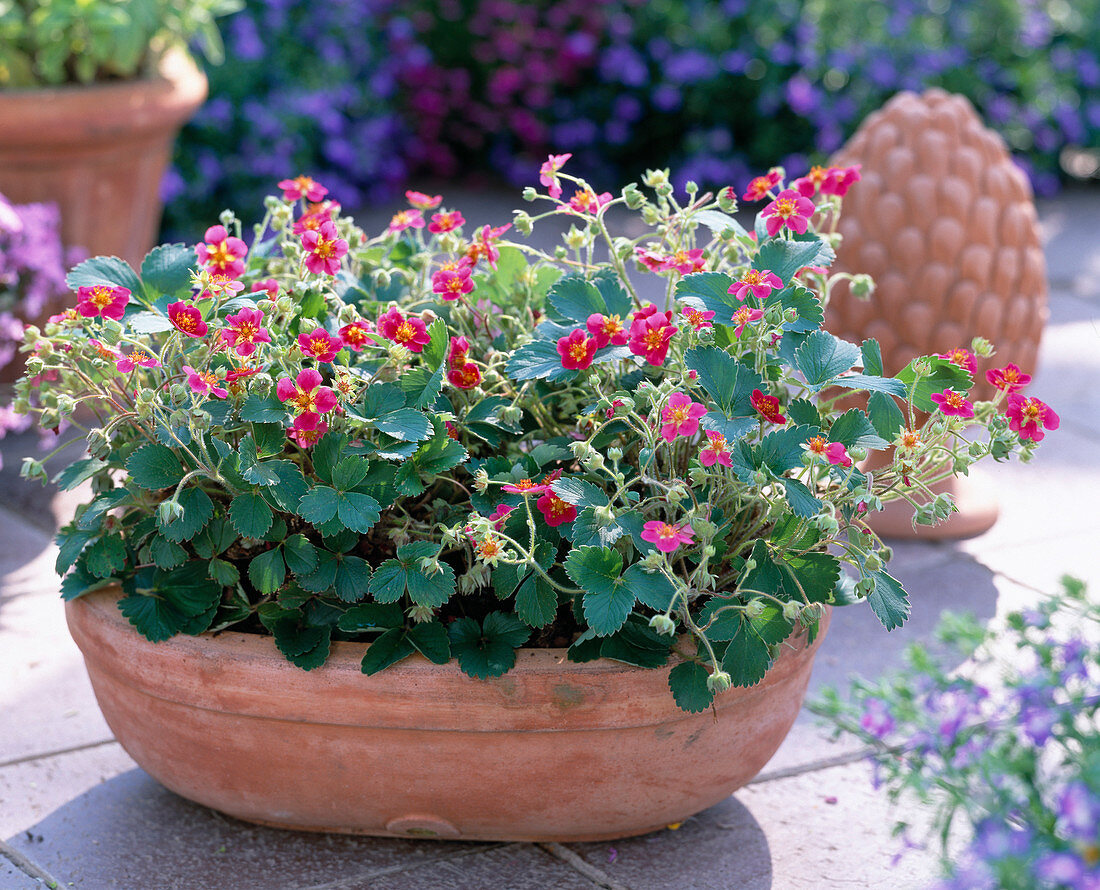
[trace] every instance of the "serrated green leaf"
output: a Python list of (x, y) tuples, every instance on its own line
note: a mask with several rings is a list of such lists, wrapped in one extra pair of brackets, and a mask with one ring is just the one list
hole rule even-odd
[(144, 290), (141, 282), (134, 270), (122, 259), (112, 256), (97, 256), (81, 262), (69, 272), (66, 278), (66, 284), (74, 291), (83, 286), (107, 285), (128, 288), (137, 299), (144, 298)]
[(295, 617), (286, 617), (274, 623), (272, 630), (276, 645), (290, 662), (307, 671), (320, 667), (327, 660), (331, 643), (331, 628), (327, 626), (304, 625)]
[(872, 376), (861, 374), (849, 374), (844, 376), (833, 379), (829, 385), (842, 387), (847, 389), (886, 393), (905, 398), (905, 385), (895, 378)]
[(729, 673), (733, 686), (746, 687), (755, 685), (761, 681), (772, 664), (767, 644), (756, 635), (742, 618), (742, 630), (729, 642), (722, 660), (722, 669)]
[(420, 442), (432, 435), (432, 426), (423, 413), (412, 408), (402, 408), (375, 419), (372, 424), (381, 432), (400, 441)]
[(649, 628), (628, 622), (619, 632), (602, 640), (600, 651), (601, 657), (645, 668), (655, 668), (663, 666), (667, 663), (671, 641), (663, 642), (654, 639), (653, 633)]
[(884, 372), (880, 345), (877, 339), (872, 338), (863, 340), (860, 348), (864, 374), (872, 376), (883, 376)]
[(888, 443), (878, 435), (869, 419), (863, 412), (853, 407), (835, 419), (829, 430), (828, 438), (830, 442), (839, 442), (849, 448), (855, 447), (880, 448), (886, 447)]
[(817, 515), (822, 507), (822, 502), (814, 496), (805, 484), (795, 479), (785, 478), (781, 481), (784, 486), (787, 503), (795, 515), (806, 518)]
[(783, 585), (790, 599), (802, 600), (803, 596), (811, 602), (829, 603), (839, 581), (841, 572), (839, 560), (831, 554), (818, 552), (808, 552), (798, 555), (784, 554), (779, 557), (778, 566), (784, 577)]
[(286, 577), (286, 567), (280, 547), (275, 547), (256, 556), (251, 560), (248, 566), (248, 576), (253, 585), (263, 594), (275, 593), (283, 584)]
[(193, 545), (198, 555), (203, 558), (210, 559), (226, 550), (238, 537), (237, 533), (228, 522), (219, 517), (206, 525), (193, 541)]
[(515, 600), (516, 612), (522, 621), (534, 628), (541, 628), (551, 623), (556, 616), (558, 605), (557, 594), (541, 575), (532, 572), (518, 588)]
[(171, 297), (179, 296), (190, 292), (190, 272), (196, 265), (196, 257), (193, 247), (182, 243), (172, 243), (154, 247), (144, 258), (141, 265), (141, 277), (150, 300), (154, 301), (159, 297), (165, 295)]
[(798, 333), (807, 333), (818, 329), (824, 321), (824, 311), (821, 301), (813, 291), (801, 286), (791, 286), (778, 291), (774, 291), (764, 303), (765, 309), (777, 304), (785, 311), (793, 308), (797, 314), (795, 321), (785, 322), (781, 326), (784, 331)]
[(368, 495), (356, 492), (339, 492), (337, 496), (337, 515), (341, 524), (348, 529), (364, 534), (368, 532), (380, 518), (381, 507), (377, 501)]
[(578, 507), (585, 507), (606, 506), (609, 502), (608, 497), (604, 491), (596, 485), (577, 478), (561, 478), (552, 483), (552, 489), (560, 498)]
[(867, 413), (874, 430), (884, 440), (891, 443), (906, 425), (905, 415), (892, 397), (883, 393), (875, 392), (869, 397)]
[(178, 544), (158, 534), (153, 537), (150, 546), (151, 555), (156, 566), (161, 569), (168, 570), (181, 565), (187, 560), (187, 552)]
[(757, 466), (766, 466), (777, 475), (781, 475), (786, 471), (800, 467), (803, 451), (801, 445), (821, 431), (816, 427), (786, 425), (781, 429), (768, 433), (753, 450), (754, 462)]
[(137, 485), (149, 490), (157, 490), (177, 485), (185, 473), (174, 451), (163, 444), (149, 443), (137, 449), (129, 458), (126, 465), (130, 476)]
[(733, 599), (727, 599), (715, 596), (709, 599), (700, 611), (697, 621), (700, 627), (704, 627), (707, 638), (713, 642), (726, 641), (732, 640), (741, 630), (741, 609), (735, 608), (737, 601)]
[(551, 306), (564, 318), (583, 325), (592, 313), (606, 314), (608, 310), (604, 300), (595, 284), (575, 275), (570, 275), (558, 280), (550, 290), (546, 298)]
[(372, 675), (402, 660), (412, 654), (415, 650), (404, 628), (393, 628), (386, 631), (370, 644), (361, 664), (361, 670), (364, 674)]
[(586, 622), (601, 636), (607, 636), (617, 631), (622, 626), (634, 605), (634, 595), (624, 583), (622, 576), (622, 557), (618, 552), (602, 547), (590, 547), (571, 549), (564, 565), (567, 573), (574, 582), (585, 591), (583, 598), (583, 612)]
[(352, 455), (342, 459), (334, 469), (332, 479), (334, 488), (341, 492), (353, 490), (366, 476), (370, 466), (368, 461), (363, 457)]
[(213, 516), (213, 503), (207, 494), (199, 488), (190, 487), (185, 489), (176, 500), (183, 511), (183, 515), (168, 525), (163, 525), (158, 515), (158, 522), (161, 526), (161, 533), (170, 541), (177, 543), (191, 540), (206, 526)]
[(675, 294), (677, 300), (700, 304), (707, 310), (716, 312), (716, 319), (728, 319), (741, 304), (736, 298), (727, 292), (733, 283), (732, 277), (724, 273), (714, 272), (699, 272), (683, 276), (677, 284)]
[(232, 588), (236, 586), (240, 579), (240, 573), (237, 567), (233, 564), (225, 560), (218, 558), (210, 560), (208, 564), (208, 573), (210, 578), (223, 587)]
[(458, 442), (447, 436), (444, 428), (444, 434), (435, 436), (417, 450), (413, 458), (418, 469), (423, 473), (434, 474), (446, 472), (465, 461), (468, 455), (464, 447)]
[(574, 379), (577, 375), (577, 371), (564, 368), (555, 342), (539, 339), (524, 345), (515, 350), (506, 365), (506, 372), (510, 378), (516, 381), (545, 378), (551, 381), (566, 381)]
[(288, 568), (297, 575), (302, 574), (307, 574), (316, 568), (318, 560), (317, 551), (313, 544), (300, 534), (289, 536), (283, 543), (283, 555)]
[(297, 507), (298, 515), (315, 526), (319, 526), (330, 520), (336, 515), (339, 502), (337, 492), (333, 489), (326, 486), (316, 486), (302, 497)]
[(753, 268), (760, 271), (769, 270), (778, 276), (786, 287), (802, 267), (817, 265), (828, 266), (835, 258), (835, 253), (821, 237), (813, 234), (808, 234), (789, 238), (770, 238), (762, 241), (753, 263)]
[(438, 620), (416, 624), (408, 630), (408, 639), (416, 649), (430, 661), (435, 664), (445, 664), (450, 660), (451, 654), (449, 637), (446, 629)]
[(55, 538), (59, 550), (55, 565), (55, 571), (62, 576), (75, 562), (88, 542), (95, 537), (95, 532), (91, 531), (78, 529), (74, 523), (70, 523), (59, 530)]
[(394, 604), (362, 603), (349, 608), (339, 620), (338, 626), (342, 631), (353, 632), (378, 627), (389, 628), (402, 626), (404, 619), (404, 614), (401, 608)]
[(467, 675), (479, 679), (501, 676), (515, 665), (515, 648), (527, 641), (531, 630), (514, 616), (499, 612), (493, 612), (486, 616), (481, 626), (471, 618), (461, 618), (451, 624), (448, 631), (450, 638), (452, 655), (458, 659), (460, 667)]
[(681, 710), (691, 713), (697, 713), (707, 710), (713, 701), (713, 692), (707, 687), (708, 671), (704, 666), (693, 662), (684, 662), (672, 668), (669, 674), (668, 685), (677, 705)]
[(369, 565), (360, 557), (344, 554), (337, 561), (337, 569), (333, 587), (338, 598), (344, 602), (358, 602), (366, 595), (371, 577), (371, 571)]
[(62, 492), (72, 490), (104, 468), (108, 466), (107, 462), (94, 458), (89, 457), (76, 461), (54, 476), (53, 481)]
[(884, 571), (869, 572), (875, 583), (874, 588), (867, 598), (872, 609), (888, 632), (902, 626), (909, 616), (911, 608), (906, 592), (899, 581)]
[(794, 355), (794, 365), (804, 376), (808, 385), (816, 390), (834, 378), (850, 370), (859, 357), (859, 349), (856, 345), (840, 339), (823, 330), (816, 330), (809, 334)]
[(99, 578), (107, 578), (112, 576), (123, 568), (126, 563), (126, 547), (120, 535), (112, 534), (102, 536), (88, 547), (85, 558), (85, 565), (90, 573)]
[(267, 461), (267, 465), (274, 473), (278, 480), (269, 489), (268, 493), (276, 503), (284, 512), (297, 513), (300, 502), (303, 496), (309, 492), (310, 488), (298, 466), (291, 461), (281, 460)]
[(245, 493), (236, 496), (230, 504), (229, 517), (233, 526), (242, 537), (261, 539), (271, 527), (273, 519), (272, 510), (259, 494), (251, 493)]
[(433, 371), (420, 367), (412, 368), (405, 371), (399, 381), (400, 387), (404, 394), (406, 405), (412, 409), (422, 410), (431, 407), (437, 400), (441, 392), (446, 367), (445, 363), (440, 365)]
[(787, 404), (785, 411), (789, 421), (797, 425), (803, 425), (820, 426), (821, 420), (817, 409), (810, 401), (803, 399), (796, 399)]
[(285, 423), (288, 411), (287, 407), (273, 394), (262, 396), (254, 393), (247, 396), (240, 410), (240, 416), (243, 421), (261, 423)]
[(152, 596), (133, 594), (119, 600), (118, 607), (127, 620), (147, 639), (153, 642), (163, 642), (178, 633), (185, 619), (170, 603)]
[(663, 612), (667, 610), (676, 594), (676, 589), (665, 575), (659, 571), (650, 573), (646, 572), (642, 565), (636, 563), (628, 568), (622, 578), (623, 584), (638, 601), (656, 611)]
[(336, 555), (326, 550), (316, 550), (317, 564), (313, 570), (296, 576), (299, 584), (305, 589), (315, 593), (326, 592), (332, 588), (335, 583), (338, 568), (338, 564)]

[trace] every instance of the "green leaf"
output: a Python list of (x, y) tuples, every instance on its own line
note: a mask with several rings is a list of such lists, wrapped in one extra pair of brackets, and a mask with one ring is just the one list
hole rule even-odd
[(205, 559), (211, 559), (226, 550), (238, 537), (236, 531), (223, 518), (218, 518), (204, 527), (194, 540), (193, 545), (198, 555)]
[(713, 642), (733, 640), (740, 631), (742, 621), (740, 609), (730, 607), (736, 605), (736, 600), (720, 598), (716, 596), (709, 599), (700, 611), (697, 622), (702, 627), (706, 628), (705, 633), (706, 637)]
[(583, 611), (585, 619), (598, 635), (607, 636), (617, 631), (622, 626), (634, 605), (634, 595), (624, 582), (622, 575), (622, 558), (619, 553), (604, 547), (587, 546), (571, 550), (565, 562), (565, 569), (570, 578), (585, 591), (583, 598)]
[(788, 504), (795, 515), (805, 518), (809, 518), (816, 515), (822, 509), (822, 502), (814, 496), (805, 484), (795, 479), (783, 478), (783, 483)]
[(283, 543), (283, 555), (288, 568), (297, 575), (302, 574), (307, 574), (316, 568), (318, 560), (317, 551), (313, 544), (300, 534), (296, 534), (287, 538)]
[(449, 627), (452, 654), (458, 659), (460, 668), (469, 676), (480, 679), (503, 675), (515, 665), (515, 648), (522, 645), (529, 638), (530, 629), (514, 616), (497, 611), (486, 616), (482, 624), (470, 618), (462, 618), (455, 621)]
[(372, 675), (404, 659), (416, 651), (404, 628), (398, 627), (386, 631), (370, 644), (361, 664), (362, 673)]
[(623, 286), (617, 274), (608, 269), (597, 274), (592, 280), (605, 304), (607, 311), (603, 314), (614, 315), (619, 315), (624, 321), (633, 309), (633, 301), (629, 294)]
[(298, 583), (305, 589), (317, 593), (326, 592), (332, 588), (335, 583), (339, 566), (336, 555), (326, 550), (317, 550), (317, 564), (312, 571), (297, 575)]
[(848, 389), (887, 393), (904, 398), (906, 393), (904, 383), (894, 378), (871, 376), (860, 374), (849, 374), (844, 376), (836, 378), (830, 382), (830, 386), (839, 386)]
[(248, 576), (253, 585), (263, 594), (270, 594), (278, 590), (284, 583), (286, 576), (286, 567), (280, 547), (275, 547), (254, 557), (250, 562), (248, 568)]
[(240, 416), (243, 421), (261, 423), (285, 423), (288, 409), (273, 393), (265, 397), (254, 393), (247, 396), (240, 410)]
[(803, 399), (797, 399), (789, 402), (785, 410), (788, 418), (793, 424), (802, 425), (820, 426), (821, 420), (817, 409), (810, 401)]
[(814, 292), (802, 286), (792, 286), (779, 291), (774, 291), (765, 302), (765, 308), (778, 304), (783, 310), (794, 309), (798, 315), (793, 322), (784, 322), (781, 327), (784, 331), (800, 333), (811, 332), (820, 328), (824, 320), (824, 311), (820, 300)]
[(154, 334), (173, 330), (174, 326), (168, 316), (158, 311), (142, 311), (126, 316), (125, 323), (131, 332), (139, 334)]
[(707, 687), (708, 671), (704, 666), (693, 662), (684, 662), (673, 667), (669, 674), (668, 685), (677, 705), (681, 710), (691, 713), (697, 713), (707, 710), (713, 701), (713, 692)]
[(838, 338), (823, 330), (816, 330), (809, 334), (794, 354), (794, 365), (802, 373), (810, 387), (816, 390), (829, 381), (843, 373), (850, 370), (859, 357), (859, 347)]
[(585, 507), (606, 506), (609, 502), (606, 493), (596, 485), (577, 478), (562, 478), (555, 481), (551, 487), (555, 494), (567, 502), (579, 507)]
[(123, 260), (117, 257), (97, 256), (84, 261), (72, 269), (66, 277), (66, 284), (74, 291), (83, 286), (94, 286), (98, 285), (119, 286), (129, 289), (136, 298), (140, 299), (144, 298), (144, 290), (141, 282), (134, 270)]
[(899, 581), (883, 570), (869, 572), (875, 583), (874, 588), (867, 598), (872, 609), (888, 632), (902, 626), (909, 616), (911, 608), (906, 592)]
[(606, 314), (608, 310), (604, 300), (595, 284), (575, 275), (569, 275), (559, 280), (549, 291), (547, 299), (551, 306), (564, 318), (583, 325), (592, 313)]
[(886, 447), (889, 443), (878, 435), (867, 415), (857, 408), (852, 408), (835, 419), (829, 430), (829, 441), (842, 443), (846, 448), (861, 447), (876, 449)]
[(867, 413), (875, 432), (884, 440), (888, 442), (893, 441), (906, 424), (905, 416), (893, 398), (883, 393), (875, 392), (869, 397)]
[(782, 609), (778, 604), (769, 601), (765, 603), (759, 613), (744, 620), (753, 633), (766, 643), (774, 646), (780, 644), (789, 637), (793, 629), (793, 624), (784, 618)]
[(432, 426), (426, 417), (419, 411), (409, 408), (402, 408), (374, 420), (373, 424), (379, 431), (400, 441), (407, 441), (418, 442), (428, 438), (432, 433)]
[(272, 526), (273, 514), (271, 509), (259, 494), (251, 493), (245, 493), (236, 496), (230, 504), (229, 517), (233, 526), (242, 537), (255, 538), (262, 538)]
[(94, 458), (89, 457), (75, 462), (68, 466), (54, 477), (53, 482), (63, 491), (72, 490), (97, 473), (108, 466), (107, 462)]
[(667, 610), (676, 594), (676, 589), (665, 575), (658, 571), (647, 573), (642, 565), (636, 563), (628, 568), (622, 578), (623, 584), (633, 597), (643, 604), (656, 611), (663, 612)]
[(286, 443), (286, 432), (280, 423), (252, 423), (252, 440), (255, 444), (254, 452), (257, 457), (264, 458), (275, 456), (281, 453)]
[(78, 529), (74, 523), (69, 523), (58, 531), (55, 538), (59, 551), (55, 564), (55, 571), (62, 576), (75, 562), (89, 541), (95, 537), (95, 532)]
[(77, 528), (83, 531), (98, 531), (102, 524), (104, 516), (111, 510), (132, 499), (129, 492), (124, 487), (105, 492), (97, 496), (87, 508), (77, 515)]
[(187, 561), (187, 552), (178, 544), (158, 534), (154, 536), (150, 545), (151, 555), (156, 566), (161, 569), (168, 570), (177, 567)]
[(120, 535), (111, 534), (102, 536), (88, 548), (85, 559), (87, 568), (94, 576), (101, 578), (107, 578), (112, 576), (126, 565), (126, 547)]
[(439, 436), (439, 430), (432, 439), (420, 446), (414, 455), (414, 459), (419, 470), (424, 473), (435, 474), (441, 473), (453, 468), (465, 461), (468, 455), (464, 447), (458, 442), (447, 436), (444, 428), (443, 434)]
[(339, 619), (338, 626), (341, 630), (352, 632), (379, 627), (389, 628), (402, 626), (404, 619), (404, 614), (400, 607), (390, 604), (386, 605), (375, 603), (361, 603), (347, 610)]
[(820, 431), (815, 427), (799, 426), (787, 426), (767, 434), (754, 450), (755, 461), (758, 466), (766, 466), (777, 475), (781, 475), (786, 471), (800, 467), (803, 451), (801, 445)]
[(131, 477), (136, 484), (148, 490), (158, 490), (177, 485), (183, 477), (184, 473), (179, 460), (174, 452), (163, 444), (149, 443), (135, 450), (128, 460), (126, 466)]
[(729, 642), (722, 660), (722, 668), (729, 673), (733, 685), (743, 687), (753, 686), (761, 681), (772, 664), (767, 645), (742, 619), (741, 631)]
[(405, 569), (397, 559), (388, 559), (375, 568), (369, 584), (369, 591), (377, 602), (385, 604), (398, 602), (404, 594), (406, 573)]
[(561, 357), (557, 350), (555, 342), (540, 339), (531, 342), (515, 350), (505, 366), (506, 373), (515, 381), (546, 378), (552, 381), (575, 379), (577, 371), (563, 368)]
[(281, 510), (290, 513), (297, 513), (302, 498), (309, 492), (310, 488), (298, 466), (290, 461), (280, 460), (266, 462), (266, 466), (270, 468), (278, 480), (270, 487), (269, 494)]
[(337, 495), (337, 515), (341, 524), (345, 527), (363, 534), (367, 533), (379, 519), (381, 507), (377, 501), (368, 495), (356, 492), (342, 492)]
[(346, 492), (355, 488), (366, 476), (370, 467), (369, 461), (362, 457), (353, 455), (344, 458), (334, 467), (332, 479), (333, 486), (337, 491)]
[(435, 664), (446, 664), (451, 658), (450, 642), (446, 628), (438, 620), (414, 625), (408, 632), (408, 639), (416, 649), (430, 661)]
[(916, 358), (896, 376), (905, 385), (907, 394), (913, 386), (916, 379), (915, 365), (922, 360), (929, 365), (929, 373), (922, 377), (916, 384), (913, 396), (913, 405), (917, 410), (932, 413), (938, 409), (931, 399), (931, 395), (950, 389), (959, 392), (966, 392), (973, 383), (970, 373), (946, 359), (935, 357)]
[(286, 617), (274, 623), (272, 630), (276, 645), (288, 660), (298, 667), (308, 671), (321, 666), (327, 659), (331, 644), (331, 628), (327, 626), (302, 625), (296, 617)]
[(337, 561), (337, 569), (333, 588), (338, 598), (345, 602), (356, 602), (360, 600), (366, 595), (371, 577), (370, 566), (360, 557), (344, 554)]
[(521, 620), (532, 627), (539, 628), (550, 624), (556, 616), (558, 605), (557, 594), (541, 575), (532, 572), (520, 586), (516, 594), (516, 612)]
[(375, 383), (367, 387), (363, 394), (357, 407), (357, 411), (365, 420), (372, 421), (376, 418), (401, 409), (405, 404), (405, 398), (400, 387), (392, 383)]
[(447, 563), (439, 562), (440, 571), (432, 576), (419, 568), (410, 567), (406, 572), (406, 584), (410, 598), (419, 605), (435, 607), (441, 606), (448, 600), (455, 590), (455, 577), (453, 569)]
[(577, 517), (571, 525), (568, 532), (570, 539), (576, 547), (596, 545), (601, 546), (609, 546), (615, 543), (624, 533), (623, 527), (617, 522), (613, 521), (609, 524), (603, 524), (602, 520), (598, 518), (594, 507), (585, 507), (580, 510)]
[(870, 339), (865, 339), (861, 345), (861, 352), (864, 374), (872, 376), (883, 376), (884, 372), (880, 345), (877, 339), (872, 338)]
[(206, 526), (213, 516), (213, 503), (207, 494), (199, 488), (190, 487), (184, 490), (176, 500), (183, 511), (183, 515), (167, 526), (163, 525), (158, 515), (158, 522), (165, 538), (176, 543), (191, 540)]
[(432, 372), (422, 367), (416, 367), (404, 371), (399, 381), (400, 387), (405, 396), (405, 402), (408, 407), (423, 410), (433, 405), (440, 395), (445, 372), (445, 364), (441, 364)]
[(197, 266), (194, 248), (181, 242), (154, 247), (144, 258), (141, 265), (141, 277), (150, 300), (154, 300), (163, 295), (174, 297), (190, 292), (190, 272)]
[(716, 320), (729, 319), (733, 312), (742, 305), (736, 298), (727, 292), (733, 283), (732, 277), (726, 274), (717, 272), (700, 272), (687, 275), (681, 278), (676, 287), (675, 294), (677, 300), (682, 301), (701, 303), (706, 310), (716, 312)]
[(208, 573), (210, 578), (223, 587), (231, 588), (236, 586), (240, 579), (240, 573), (236, 566), (225, 560), (216, 558), (210, 560), (208, 564)]
[(326, 486), (316, 486), (302, 497), (297, 508), (298, 515), (315, 526), (319, 526), (330, 520), (336, 515), (339, 502), (337, 492), (333, 489)]
[(131, 594), (119, 600), (118, 607), (127, 620), (147, 639), (153, 642), (160, 642), (168, 639), (178, 633), (184, 618), (169, 602), (154, 597), (138, 594)]
[(396, 558), (387, 560), (376, 569), (370, 581), (369, 590), (377, 602), (390, 603), (398, 601), (406, 591), (411, 599), (419, 605), (434, 607), (442, 606), (453, 594), (455, 587), (455, 578), (453, 569), (445, 563), (438, 563), (440, 571), (431, 575), (420, 566), (420, 559), (434, 557), (439, 551), (439, 546), (428, 542), (414, 542), (398, 548)]
[(804, 595), (810, 602), (829, 602), (840, 578), (841, 569), (839, 560), (831, 554), (818, 552), (809, 552), (798, 555), (783, 554), (779, 557), (778, 568), (784, 577), (783, 586), (789, 598), (800, 601)]
[(428, 344), (424, 347), (422, 354), (424, 360), (427, 365), (434, 368), (443, 364), (448, 350), (450, 339), (445, 321), (441, 318), (437, 318), (431, 324), (428, 329), (430, 339)]
[(789, 284), (799, 270), (807, 266), (818, 265), (828, 266), (835, 259), (835, 255), (831, 248), (817, 235), (809, 234), (788, 239), (770, 238), (762, 243), (753, 262), (753, 268), (760, 271), (769, 270), (778, 276), (785, 285)]
[(602, 657), (645, 668), (656, 668), (667, 664), (671, 641), (668, 637), (661, 639), (654, 631), (644, 624), (629, 621), (619, 632), (602, 640), (600, 651)]
[(732, 403), (737, 379), (742, 370), (748, 370), (723, 349), (715, 347), (695, 347), (686, 352), (684, 358), (688, 368), (697, 372), (699, 384), (723, 411), (728, 412)]

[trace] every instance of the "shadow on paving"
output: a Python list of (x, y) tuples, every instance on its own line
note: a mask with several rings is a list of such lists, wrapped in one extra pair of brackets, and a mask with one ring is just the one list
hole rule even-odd
[[(762, 829), (745, 806), (732, 797), (684, 823), (681, 828), (618, 841), (570, 845), (502, 844), (325, 835), (253, 826), (202, 807), (167, 791), (140, 769), (133, 769), (90, 789), (7, 842), (63, 885), (85, 890), (131, 890), (140, 886), (162, 890), (320, 890), (413, 887), (509, 888), (539, 890), (549, 887), (591, 890), (601, 885), (599, 872), (613, 875), (613, 885), (620, 890), (647, 890), (667, 887), (669, 875), (690, 876), (690, 886), (771, 890), (771, 853)], [(586, 870), (570, 849), (589, 864)], [(580, 870), (562, 859), (578, 861)]]

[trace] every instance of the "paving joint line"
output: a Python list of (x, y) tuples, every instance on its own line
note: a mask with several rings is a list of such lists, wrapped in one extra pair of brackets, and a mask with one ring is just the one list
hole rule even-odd
[(0, 856), (8, 860), (14, 867), (28, 876), (38, 881), (42, 881), (48, 888), (61, 888), (63, 884), (22, 853), (0, 839)]
[(370, 870), (357, 875), (322, 884), (301, 885), (297, 890), (354, 890), (363, 886), (362, 881), (411, 871), (441, 862), (451, 861), (487, 851), (522, 846), (517, 843), (490, 843), (483, 845), (471, 846), (453, 853), (440, 855), (410, 863), (406, 863)]
[(546, 852), (582, 875), (604, 890), (631, 890), (625, 885), (620, 883), (608, 875), (601, 869), (591, 864), (574, 851), (557, 842), (541, 842), (536, 845)]
[(25, 763), (64, 755), (105, 746), (111, 744), (118, 743), (114, 737), (34, 754), (26, 755), (0, 762), (0, 769)]
[(800, 776), (807, 773), (826, 770), (860, 761), (875, 753), (875, 749), (870, 747), (864, 747), (854, 751), (782, 769), (761, 773), (746, 783), (746, 787), (773, 781)]

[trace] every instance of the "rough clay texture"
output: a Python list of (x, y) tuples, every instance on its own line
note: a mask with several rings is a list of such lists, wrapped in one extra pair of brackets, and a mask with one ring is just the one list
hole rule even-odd
[(998, 348), (996, 360), (980, 365), (976, 396), (988, 399), (993, 393), (984, 380), (984, 370), (1012, 361), (1029, 374), (1034, 369), (1042, 330), (1047, 316), (1046, 269), (1035, 208), (1027, 179), (1012, 161), (1001, 137), (984, 126), (968, 99), (933, 88), (922, 95), (902, 92), (869, 117), (832, 161), (840, 165), (862, 164), (862, 180), (846, 196), (839, 230), (844, 237), (834, 271), (870, 274), (878, 287), (868, 302), (853, 298), (845, 281), (835, 287), (826, 318), (827, 329), (848, 340), (875, 338), (881, 343), (886, 373), (896, 373), (915, 356), (967, 347), (974, 336), (984, 336)]

